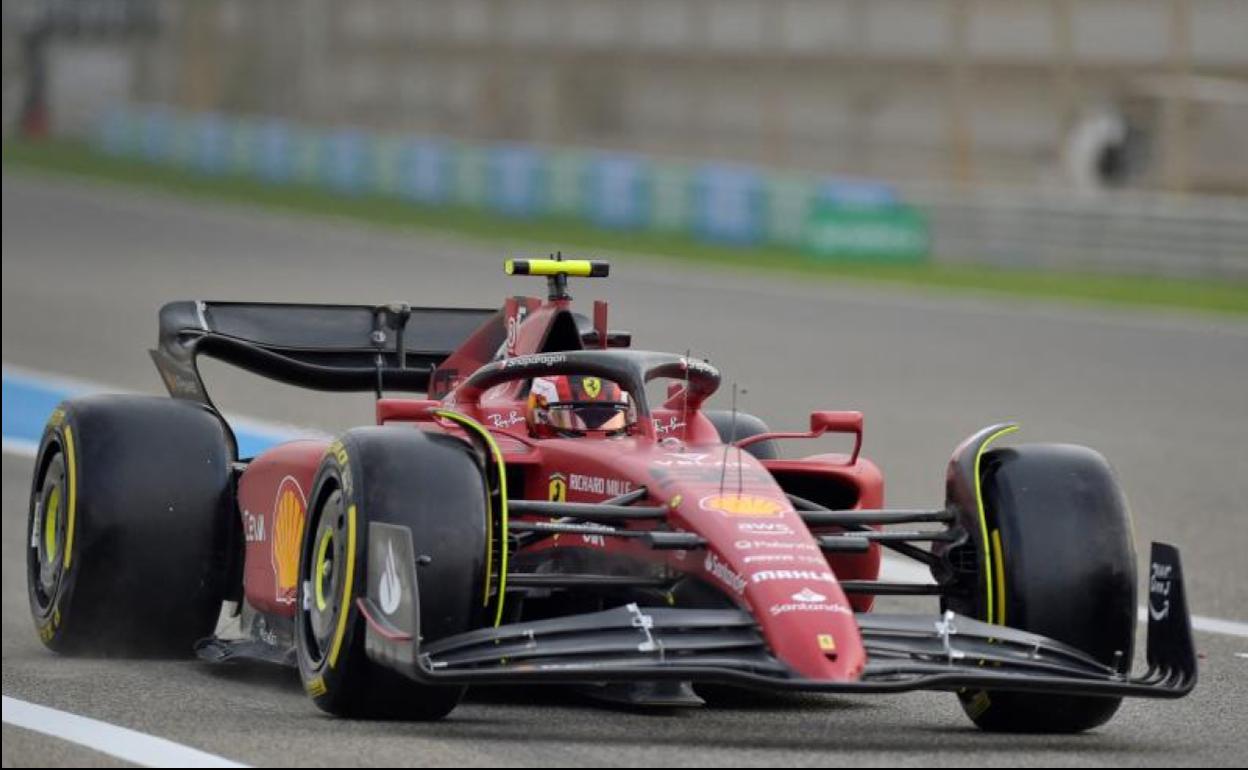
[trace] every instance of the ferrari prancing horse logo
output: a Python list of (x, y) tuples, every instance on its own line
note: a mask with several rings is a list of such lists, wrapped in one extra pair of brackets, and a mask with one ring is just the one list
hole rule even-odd
[(602, 390), (601, 380), (596, 377), (585, 377), (582, 381), (582, 387), (586, 394), (592, 399), (597, 399)]
[(567, 477), (560, 473), (555, 473), (550, 476), (548, 490), (548, 501), (557, 502), (566, 502), (567, 492)]

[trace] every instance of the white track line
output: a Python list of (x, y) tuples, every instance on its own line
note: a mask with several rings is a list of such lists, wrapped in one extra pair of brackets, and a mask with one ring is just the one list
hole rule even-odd
[(3, 695), (3, 723), (19, 727), (80, 745), (95, 751), (146, 767), (175, 767), (240, 768), (249, 766), (168, 740), (105, 722), (38, 705)]
[[(884, 580), (911, 583), (933, 583), (929, 570), (919, 564), (886, 556), (882, 562), (880, 577)], [(1221, 635), (1248, 638), (1248, 623), (1197, 615), (1191, 615), (1191, 623), (1194, 630)], [(1148, 619), (1147, 607), (1142, 606), (1137, 609), (1140, 623), (1146, 623)]]
[[(53, 374), (47, 374), (3, 361), (4, 376), (30, 384), (45, 384), (67, 390), (90, 392), (120, 392), (101, 384)], [(279, 439), (323, 435), (303, 428), (235, 415), (226, 415), (231, 424)], [(881, 578), (901, 582), (931, 582), (930, 571), (917, 563), (886, 557), (882, 563)], [(1248, 623), (1196, 615), (1191, 615), (1192, 626), (1195, 630), (1221, 635), (1248, 638)], [(30, 442), (6, 437), (3, 444), (3, 453), (27, 457), (34, 457), (36, 446)], [(1139, 607), (1141, 622), (1146, 620), (1146, 608)]]
[(19, 456), (33, 459), (37, 453), (38, 445), (34, 442), (15, 438), (3, 437), (3, 454)]
[[(1194, 630), (1220, 635), (1248, 638), (1248, 623), (1197, 615), (1192, 615), (1190, 619)], [(1148, 612), (1146, 607), (1141, 606), (1138, 613), (1139, 621), (1143, 623), (1148, 621)]]

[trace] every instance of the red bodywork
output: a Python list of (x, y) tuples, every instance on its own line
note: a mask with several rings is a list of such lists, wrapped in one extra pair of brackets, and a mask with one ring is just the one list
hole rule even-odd
[[(440, 366), (430, 400), (385, 398), (377, 402), (378, 423), (413, 423), (413, 428), (458, 433), (458, 428), (433, 418), (430, 407), (445, 406), (478, 420), (494, 434), (511, 472), (522, 474), (522, 489), (511, 489), (512, 498), (600, 502), (643, 486), (649, 494), (643, 504), (670, 506), (668, 528), (701, 534), (709, 546), (699, 551), (657, 551), (632, 540), (591, 535), (564, 535), (542, 540), (520, 555), (583, 549), (625, 555), (698, 577), (755, 617), (773, 653), (801, 676), (814, 680), (854, 681), (863, 670), (865, 655), (853, 612), (870, 610), (871, 597), (846, 598), (837, 580), (877, 578), (881, 559), (877, 545), (864, 554), (826, 556), (786, 496), (786, 487), (828, 489), (837, 508), (881, 508), (884, 484), (877, 466), (857, 455), (861, 440), (861, 415), (847, 412), (815, 412), (810, 434), (770, 434), (777, 438), (817, 436), (825, 431), (856, 433), (858, 442), (852, 455), (816, 455), (801, 459), (761, 461), (737, 447), (726, 447), (710, 420), (696, 409), (687, 410), (678, 387), (670, 389), (668, 402), (653, 410), (652, 421), (626, 437), (531, 439), (526, 432), (521, 380), (464, 398), (462, 380), (499, 354), (509, 356), (549, 352), (556, 325), (572, 323), (568, 301), (512, 298), (492, 325), (503, 324), (506, 334), (501, 350), (485, 342), (500, 339), (499, 329), (481, 329)], [(314, 475), (329, 442), (301, 440), (278, 446), (255, 458), (240, 478), (239, 495), (246, 543), (245, 600), (255, 610), (272, 616), (293, 617), (300, 534)], [(595, 303), (594, 324), (601, 347), (607, 344), (606, 303)]]

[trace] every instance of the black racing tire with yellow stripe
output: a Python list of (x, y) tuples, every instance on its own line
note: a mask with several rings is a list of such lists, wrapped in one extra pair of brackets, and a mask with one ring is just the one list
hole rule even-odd
[[(1086, 447), (1054, 444), (1034, 444), (988, 451), (983, 457), (980, 480), (984, 510), (988, 524), (994, 590), (992, 618), (981, 618), (1062, 641), (1123, 672), (1131, 666), (1136, 623), (1136, 564), (1128, 505), (1114, 473), (1104, 456)], [(1121, 698), (966, 690), (958, 695), (967, 714), (983, 730), (1006, 732), (1073, 733), (1103, 725), (1118, 709)]]
[(48, 648), (66, 654), (179, 656), (192, 654), (194, 641), (213, 633), (225, 592), (233, 506), (231, 473), (232, 443), (218, 417), (202, 405), (160, 397), (97, 395), (68, 400), (57, 407), (46, 425), (36, 457), (26, 534), (28, 598), (38, 634)]
[(467, 688), (423, 685), (371, 660), (366, 653), (367, 621), (359, 607), (359, 598), (367, 596), (370, 577), (367, 569), (369, 524), (380, 523), (408, 528), (417, 556), (416, 574), (421, 641), (427, 642), (476, 628), (484, 624), (489, 502), (482, 463), (472, 446), (457, 438), (404, 426), (354, 428), (331, 445), (316, 476), (301, 548), (296, 627), (297, 659), (304, 687), (319, 708), (334, 715), (359, 718), (434, 720), (444, 717), (458, 704)]

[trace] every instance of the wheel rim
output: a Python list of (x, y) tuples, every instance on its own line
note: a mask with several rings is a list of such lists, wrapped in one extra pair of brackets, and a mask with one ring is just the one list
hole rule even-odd
[(43, 506), (44, 530), (44, 548), (41, 554), (41, 561), (46, 555), (46, 561), (56, 562), (58, 553), (58, 540), (57, 535), (61, 494), (59, 485), (52, 487)]
[(65, 494), (66, 475), (64, 461), (58, 451), (47, 466), (32, 516), (29, 545), (30, 552), (30, 583), (40, 610), (46, 612), (53, 606), (64, 572), (64, 553), (66, 533)]
[(344, 552), (346, 517), (341, 490), (336, 490), (325, 499), (318, 512), (314, 537), (311, 541), (301, 576), (303, 598), (301, 606), (308, 657), (317, 665), (324, 660), (337, 624), (338, 615), (347, 608), (342, 607), (341, 587), (344, 576), (342, 572), (347, 562)]
[(316, 609), (323, 613), (328, 607), (328, 602), (326, 598), (325, 583), (332, 577), (333, 567), (333, 556), (331, 549), (334, 539), (332, 530), (324, 527), (321, 532), (320, 543), (317, 549), (317, 559), (313, 566), (314, 576)]

